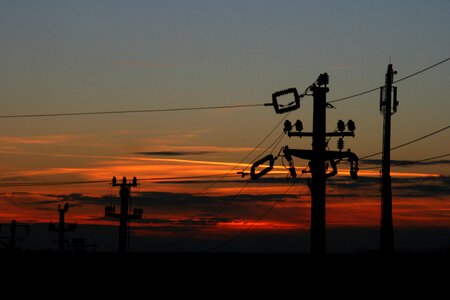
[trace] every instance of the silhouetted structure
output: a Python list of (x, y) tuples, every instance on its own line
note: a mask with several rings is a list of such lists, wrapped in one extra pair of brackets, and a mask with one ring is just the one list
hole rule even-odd
[(86, 244), (85, 239), (83, 238), (73, 238), (75, 239), (71, 239), (71, 243), (69, 243), (69, 249), (73, 250), (75, 252), (86, 252), (88, 248), (89, 250), (90, 248), (94, 251), (96, 251), (97, 245), (98, 244)]
[(117, 183), (116, 177), (113, 177), (112, 182), (112, 187), (119, 186), (120, 188), (119, 194), (121, 199), (121, 203), (120, 214), (115, 213), (115, 206), (105, 206), (105, 216), (119, 219), (120, 223), (119, 230), (119, 252), (124, 253), (128, 251), (129, 245), (129, 230), (128, 221), (132, 219), (142, 219), (143, 212), (143, 208), (134, 208), (132, 214), (128, 213), (129, 208), (130, 188), (138, 186), (136, 177), (133, 177), (132, 182), (127, 182), (126, 176), (122, 178), (122, 183)]
[(398, 104), (397, 97), (397, 88), (392, 86), (394, 76), (397, 72), (393, 70), (392, 64), (389, 64), (385, 78), (385, 86), (380, 89), (380, 112), (384, 115), (383, 130), (382, 168), (382, 188), (381, 217), (380, 240), (380, 249), (382, 253), (394, 253), (392, 207), (392, 192), (390, 170), (391, 127), (391, 116), (396, 113)]
[(66, 241), (65, 236), (65, 232), (70, 232), (75, 231), (77, 225), (75, 224), (66, 224), (65, 221), (65, 213), (67, 213), (69, 208), (69, 204), (67, 202), (62, 208), (61, 205), (58, 205), (59, 219), (59, 224), (57, 225), (51, 222), (49, 224), (49, 231), (52, 232), (58, 232), (59, 236), (58, 237), (58, 249), (60, 252), (64, 252), (66, 247), (65, 248)]
[(10, 241), (6, 242), (0, 241), (5, 247), (6, 249), (11, 250), (15, 250), (16, 248), (16, 241), (18, 240), (22, 240), (22, 238), (18, 237), (17, 238), (16, 231), (17, 227), (24, 227), (25, 234), (28, 235), (30, 231), (30, 228), (28, 224), (17, 224), (16, 220), (14, 219), (13, 219), (10, 224), (0, 224), (0, 233), (2, 230), (1, 231), (2, 226), (9, 226), (10, 230), (10, 237), (4, 237)]
[[(344, 147), (343, 136), (354, 136), (355, 124), (351, 119), (347, 124), (348, 132), (344, 132), (346, 125), (341, 119), (338, 123), (338, 130), (330, 133), (326, 133), (326, 108), (330, 106), (326, 101), (326, 94), (329, 90), (327, 86), (329, 82), (329, 78), (326, 72), (320, 75), (316, 82), (312, 85), (301, 95), (298, 94), (295, 88), (277, 92), (272, 95), (272, 105), (274, 106), (276, 113), (282, 113), (300, 108), (300, 98), (307, 95), (308, 90), (312, 90), (313, 102), (313, 132), (302, 132), (303, 126), (301, 121), (297, 120), (294, 127), (297, 131), (292, 133), (293, 126), (290, 121), (285, 121), (284, 126), (284, 131), (287, 132), (289, 137), (294, 136), (302, 137), (304, 136), (313, 137), (312, 150), (308, 150), (290, 149), (287, 145), (283, 149), (284, 158), (289, 162), (289, 172), (293, 178), (297, 176), (293, 161), (292, 156), (298, 157), (309, 161), (309, 167), (311, 175), (311, 181), (308, 180), (308, 185), (311, 191), (312, 200), (311, 205), (311, 242), (310, 247), (312, 254), (322, 254), (326, 253), (326, 178), (333, 176), (337, 174), (337, 164), (346, 157), (351, 164), (350, 175), (355, 179), (357, 178), (358, 166), (358, 157), (350, 151), (342, 152)], [(256, 162), (252, 166), (250, 175), (252, 179), (256, 179), (268, 173), (273, 167), (275, 158), (271, 154)], [(326, 151), (328, 142), (325, 137), (340, 136), (338, 143), (338, 147), (339, 151)], [(286, 105), (282, 105), (278, 103), (277, 97), (286, 95), (287, 94), (293, 94), (295, 100)], [(260, 172), (256, 174), (256, 168), (269, 161), (269, 167), (267, 167)], [(333, 170), (327, 173), (327, 161), (331, 166)]]

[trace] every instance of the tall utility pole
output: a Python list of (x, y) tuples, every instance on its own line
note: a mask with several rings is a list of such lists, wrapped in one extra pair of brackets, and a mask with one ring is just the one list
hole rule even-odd
[(384, 115), (383, 130), (382, 168), (382, 177), (381, 181), (382, 185), (381, 220), (380, 237), (380, 249), (382, 253), (394, 253), (393, 223), (392, 212), (392, 194), (390, 170), (391, 126), (391, 117), (397, 110), (398, 101), (397, 100), (397, 88), (392, 86), (394, 76), (397, 72), (393, 70), (392, 64), (389, 64), (385, 78), (385, 86), (380, 89), (380, 112)]
[(49, 226), (49, 231), (52, 232), (58, 232), (58, 249), (61, 253), (65, 251), (66, 238), (65, 240), (65, 232), (70, 232), (75, 231), (76, 227), (76, 224), (66, 224), (65, 221), (65, 214), (68, 212), (69, 206), (68, 202), (62, 208), (61, 205), (58, 205), (59, 218), (59, 222), (58, 226), (50, 221)]
[(119, 249), (118, 247), (120, 253), (125, 253), (128, 251), (129, 243), (129, 237), (128, 233), (129, 229), (128, 222), (132, 219), (142, 219), (143, 212), (143, 208), (135, 208), (132, 214), (128, 213), (129, 209), (129, 205), (130, 191), (131, 187), (137, 187), (137, 180), (134, 176), (132, 182), (127, 182), (126, 176), (122, 178), (122, 183), (117, 183), (116, 177), (113, 177), (112, 182), (112, 187), (119, 186), (120, 188), (119, 194), (121, 199), (121, 206), (119, 214), (115, 213), (115, 206), (109, 206), (105, 207), (105, 216), (119, 219), (120, 224), (119, 229)]
[[(304, 137), (312, 137), (312, 150), (291, 149), (287, 146), (283, 147), (283, 156), (289, 163), (289, 171), (292, 177), (297, 177), (292, 157), (293, 156), (308, 160), (310, 161), (309, 166), (311, 176), (311, 180), (308, 185), (311, 191), (311, 233), (310, 248), (312, 254), (326, 254), (326, 178), (333, 176), (337, 174), (337, 163), (346, 157), (351, 164), (350, 171), (351, 176), (355, 179), (357, 178), (358, 164), (358, 157), (349, 150), (342, 153), (344, 147), (343, 136), (354, 136), (355, 125), (353, 121), (349, 120), (347, 124), (348, 132), (344, 132), (346, 125), (341, 119), (338, 123), (338, 131), (326, 133), (326, 109), (329, 105), (326, 101), (326, 94), (329, 90), (327, 86), (329, 82), (328, 74), (325, 73), (320, 75), (316, 82), (307, 89), (313, 92), (313, 132), (302, 132), (303, 128), (302, 122), (298, 119), (294, 125), (296, 132), (292, 132), (293, 127), (290, 121), (285, 121), (284, 126), (284, 131), (287, 132), (289, 137), (293, 136)], [(296, 109), (300, 107), (300, 98), (306, 95), (298, 95), (296, 88), (292, 88), (283, 91), (277, 92), (272, 95), (272, 105), (277, 113), (282, 113)], [(256, 179), (266, 174), (272, 169), (275, 158), (271, 154), (253, 164), (250, 173), (252, 179)], [(327, 137), (334, 137), (340, 136), (338, 143), (338, 147), (339, 151), (331, 151), (327, 150)], [(295, 99), (287, 105), (279, 105), (277, 97), (293, 94)], [(269, 161), (270, 166), (256, 174), (256, 168)], [(333, 171), (327, 172), (327, 161), (331, 166)]]
[(326, 138), (326, 93), (330, 90), (326, 87), (315, 86), (311, 88), (313, 95), (313, 126), (312, 149), (312, 156), (310, 168), (311, 170), (311, 221), (311, 253), (317, 253), (322, 254), (326, 253), (326, 199), (325, 195), (326, 191), (326, 172), (325, 168)]

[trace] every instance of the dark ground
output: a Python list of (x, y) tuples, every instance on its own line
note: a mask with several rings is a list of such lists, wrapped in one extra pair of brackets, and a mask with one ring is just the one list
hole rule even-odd
[(241, 299), (246, 295), (251, 295), (250, 299), (300, 299), (294, 295), (303, 295), (311, 293), (317, 297), (304, 297), (308, 299), (352, 295), (361, 295), (363, 299), (372, 298), (383, 291), (398, 292), (403, 296), (407, 294), (426, 293), (428, 299), (437, 299), (431, 295), (442, 295), (446, 300), (449, 288), (450, 254), (441, 253), (415, 254), (402, 253), (389, 256), (382, 256), (376, 253), (352, 255), (335, 255), (317, 256), (293, 254), (272, 254), (168, 253), (133, 253), (125, 255), (103, 252), (78, 254), (70, 253), (63, 255), (53, 252), (24, 252), (12, 254), (0, 252), (2, 283), (19, 280), (40, 286), (42, 292), (55, 287), (67, 287), (67, 291), (78, 293), (89, 290), (89, 294), (99, 293), (106, 297), (110, 296), (116, 299), (117, 293), (155, 295), (145, 299), (174, 299), (181, 293), (185, 299), (219, 299), (218, 294), (228, 299)]

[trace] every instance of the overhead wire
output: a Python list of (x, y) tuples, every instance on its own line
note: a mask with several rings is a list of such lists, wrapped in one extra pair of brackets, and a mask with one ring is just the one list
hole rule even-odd
[(419, 164), (423, 162), (429, 161), (450, 156), (450, 153), (447, 153), (447, 154), (436, 156), (419, 160), (406, 162), (402, 162), (391, 164), (391, 166), (398, 166), (414, 164)]
[[(415, 76), (433, 68), (434, 68), (450, 60), (450, 58), (446, 58), (446, 59), (420, 70), (411, 74), (394, 81), (393, 82), (393, 83), (397, 83), (405, 80)], [(345, 97), (339, 98), (330, 101), (326, 101), (329, 103), (333, 103), (342, 101), (357, 97), (376, 91), (377, 91), (383, 86), (380, 86), (375, 88), (371, 89)]]
[[(419, 164), (423, 162), (437, 159), (445, 157), (450, 156), (450, 153), (446, 154), (423, 159), (419, 160), (403, 162), (396, 163), (392, 163), (391, 166), (399, 166), (415, 164)], [(378, 166), (373, 166), (375, 167), (362, 168), (359, 170), (368, 170), (379, 169), (382, 167)]]
[[(210, 106), (186, 107), (169, 108), (151, 109), (121, 110), (103, 111), (81, 112), (53, 113), (29, 114), (5, 115), (0, 115), (0, 119), (27, 118), (54, 117), (84, 116), (95, 115), (127, 114), (134, 113), (148, 113), (171, 112), (187, 111), (206, 110), (231, 109), (237, 108), (260, 107), (266, 106), (263, 102), (258, 104), (242, 104), (232, 105)], [(440, 65), (450, 60), (450, 58), (446, 58), (446, 59), (406, 76), (394, 81), (393, 83), (397, 83), (415, 76)], [(328, 101), (328, 103), (332, 103), (347, 100), (353, 98), (376, 91), (382, 86), (348, 96)]]
[[(251, 181), (247, 180), (243, 186), (240, 189), (233, 197), (230, 201), (227, 201), (225, 206), (224, 206), (211, 218), (216, 219), (222, 215), (225, 211), (229, 209), (229, 208), (243, 191)], [(187, 242), (186, 241), (191, 239), (197, 235), (201, 232), (206, 228), (211, 226), (211, 222), (206, 222), (205, 224), (199, 227), (194, 231), (190, 234), (181, 239), (174, 243), (174, 245), (179, 246), (183, 243)]]
[[(446, 130), (450, 128), (450, 125), (445, 127), (430, 133), (423, 136), (407, 142), (397, 146), (390, 148), (390, 151), (392, 151), (403, 147), (414, 143), (427, 138), (441, 132)], [(358, 158), (360, 159), (364, 159), (379, 155), (380, 154), (382, 154), (382, 152), (378, 152), (376, 153), (375, 153)]]
[[(104, 183), (110, 183), (112, 180), (86, 180), (84, 181), (81, 180), (77, 181), (49, 181), (27, 182), (0, 182), (0, 187), (15, 186), (47, 186), (68, 185), (91, 184)], [(188, 176), (170, 177), (159, 177), (147, 178), (139, 179), (139, 181), (155, 181), (176, 180), (188, 179), (207, 178), (211, 178), (222, 176), (225, 174), (211, 174), (209, 175)]]
[(0, 115), (0, 119), (17, 118), (28, 118), (51, 117), (56, 117), (79, 116), (100, 115), (119, 114), (142, 113), (174, 112), (184, 111), (207, 110), (230, 109), (236, 108), (259, 107), (259, 106), (263, 107), (265, 105), (263, 104), (245, 104), (235, 105), (215, 106), (193, 107), (166, 108), (158, 109), (127, 110), (104, 111), (82, 112), (56, 113), (30, 114), (6, 115)]
[[(106, 111), (86, 112), (63, 113), (41, 114), (4, 115), (0, 115), (0, 119), (13, 118), (53, 117), (66, 116), (97, 115), (115, 114), (138, 113), (171, 112), (178, 111), (206, 110), (215, 109), (225, 109), (251, 107), (266, 106), (263, 104), (245, 104), (241, 105), (216, 106), (198, 107), (193, 107), (171, 108), (157, 109), (135, 110)], [(41, 185), (52, 185), (75, 184), (105, 183), (110, 181), (99, 180), (94, 181), (78, 181), (56, 182), (19, 183), (7, 183), (8, 186), (30, 186), (30, 184)], [(239, 165), (253, 153), (276, 129), (287, 117), (287, 114), (268, 135), (251, 151), (246, 156), (246, 157), (224, 176), (219, 181), (219, 182), (228, 175)], [(424, 72), (448, 61), (450, 57), (433, 65), (397, 80), (394, 83), (400, 82)], [(372, 89), (346, 97), (340, 98), (328, 102), (331, 103), (346, 100), (372, 92), (379, 89), (379, 87)], [(409, 162), (400, 164), (392, 164), (395, 165), (402, 165), (418, 163), (448, 156), (450, 154), (442, 155), (413, 162)], [(428, 135), (398, 146), (395, 149), (405, 146), (447, 129), (449, 126), (429, 135)], [(163, 180), (169, 178), (161, 178), (157, 180)], [(264, 217), (270, 212), (271, 208), (264, 216)], [(277, 146), (282, 139), (278, 140)], [(146, 180), (156, 180), (154, 179), (143, 179)], [(4, 185), (0, 183), (0, 186), (6, 186)], [(372, 155), (374, 156), (379, 154), (379, 153)], [(275, 202), (273, 206), (275, 206), (277, 202)], [(180, 179), (178, 178), (170, 178), (173, 179)], [(370, 157), (369, 155), (364, 158)]]
[(263, 214), (254, 221), (248, 226), (238, 233), (229, 239), (224, 241), (221, 243), (207, 250), (207, 252), (213, 252), (220, 248), (222, 248), (235, 241), (241, 237), (253, 227), (262, 220), (267, 217), (267, 216), (281, 200), (285, 197), (298, 181), (298, 179), (297, 179), (295, 180), (294, 180), (292, 185), (290, 185), (286, 191), (278, 198), (274, 202)]
[[(239, 166), (254, 152), (261, 146), (286, 119), (289, 116), (290, 112), (282, 118), (262, 140), (237, 164), (222, 177), (218, 180), (209, 185), (199, 193), (196, 193), (183, 200), (183, 202), (205, 193), (208, 190), (220, 182), (222, 182), (225, 177), (229, 175)], [(240, 195), (250, 182), (251, 181), (246, 181), (238, 193), (233, 196), (232, 201), (227, 202), (225, 206), (222, 207), (220, 211), (213, 216), (213, 218), (217, 218), (223, 214), (233, 203), (236, 198)], [(207, 222), (206, 224), (198, 228), (192, 233), (177, 241), (174, 246), (179, 248), (181, 244), (197, 235), (206, 228), (210, 226)], [(284, 132), (273, 141), (259, 156), (252, 161), (254, 162), (260, 156), (266, 152), (270, 148), (274, 145), (274, 148), (279, 144), (284, 137), (285, 133)], [(249, 167), (247, 165), (243, 172)]]
[[(199, 192), (195, 193), (184, 199), (179, 202), (183, 203), (195, 197), (203, 194), (207, 191), (221, 182), (223, 182), (223, 179), (231, 174), (238, 167), (246, 161), (248, 157), (258, 149), (273, 133), (281, 124), (287, 117), (287, 115), (279, 121), (271, 130), (268, 134), (266, 134), (260, 142), (248, 153), (237, 163), (228, 171), (216, 181), (213, 182)], [(248, 168), (248, 166), (246, 166), (244, 170)]]

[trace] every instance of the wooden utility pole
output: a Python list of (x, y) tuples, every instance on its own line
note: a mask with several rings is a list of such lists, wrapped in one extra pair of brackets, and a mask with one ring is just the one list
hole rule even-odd
[(58, 205), (59, 218), (59, 222), (58, 226), (50, 221), (49, 226), (49, 231), (52, 232), (58, 232), (58, 248), (59, 252), (64, 252), (66, 248), (65, 246), (66, 242), (65, 236), (65, 232), (70, 232), (75, 231), (76, 228), (76, 224), (66, 224), (65, 221), (65, 215), (68, 211), (69, 209), (69, 205), (67, 202), (62, 208), (61, 205)]
[[(308, 137), (312, 137), (312, 150), (291, 149), (287, 146), (283, 147), (283, 156), (289, 163), (289, 171), (292, 177), (297, 177), (293, 161), (292, 156), (298, 157), (310, 161), (309, 165), (311, 176), (311, 180), (308, 185), (311, 191), (311, 216), (310, 249), (312, 254), (326, 254), (326, 179), (337, 174), (337, 163), (346, 158), (351, 163), (350, 172), (351, 176), (356, 180), (358, 169), (358, 157), (349, 150), (344, 152), (342, 151), (344, 146), (343, 136), (354, 136), (355, 125), (352, 120), (348, 120), (347, 127), (349, 131), (345, 132), (346, 125), (341, 119), (338, 123), (338, 131), (326, 133), (326, 111), (328, 104), (326, 101), (326, 95), (329, 90), (327, 86), (329, 82), (329, 77), (327, 73), (322, 73), (315, 82), (306, 90), (305, 94), (299, 95), (296, 89), (292, 88), (274, 93), (272, 96), (272, 103), (266, 106), (272, 105), (277, 113), (283, 113), (300, 108), (300, 98), (306, 95), (307, 90), (312, 91), (313, 101), (313, 132), (303, 132), (303, 123), (298, 119), (294, 125), (296, 132), (292, 132), (293, 128), (291, 121), (286, 120), (284, 124), (284, 130), (289, 136)], [(268, 173), (273, 167), (275, 158), (270, 154), (254, 163), (251, 168), (251, 178), (256, 179)], [(339, 151), (331, 151), (327, 150), (327, 137), (340, 137), (338, 144)], [(292, 94), (295, 100), (287, 105), (282, 105), (278, 103), (278, 97), (287, 95)], [(258, 173), (256, 171), (260, 166), (268, 162), (270, 165)], [(331, 166), (333, 171), (327, 172), (327, 161)]]
[(142, 219), (143, 212), (143, 208), (135, 208), (132, 215), (128, 213), (129, 208), (129, 204), (130, 192), (131, 187), (137, 187), (137, 180), (134, 176), (132, 182), (127, 182), (126, 176), (122, 178), (122, 183), (117, 183), (116, 177), (113, 177), (112, 182), (112, 187), (118, 186), (120, 187), (119, 196), (120, 194), (121, 201), (120, 214), (115, 213), (115, 206), (109, 206), (105, 207), (105, 216), (114, 218), (119, 219), (119, 244), (118, 248), (120, 253), (126, 253), (129, 249), (129, 228), (128, 224), (129, 220), (134, 219)]
[(380, 89), (380, 110), (384, 117), (383, 128), (383, 139), (381, 180), (382, 186), (381, 218), (380, 239), (380, 252), (389, 254), (394, 252), (393, 224), (392, 211), (392, 192), (390, 171), (391, 157), (390, 159), (391, 137), (391, 117), (397, 110), (398, 101), (397, 100), (397, 88), (392, 86), (394, 76), (397, 72), (393, 70), (392, 64), (389, 64), (385, 78), (385, 86)]

